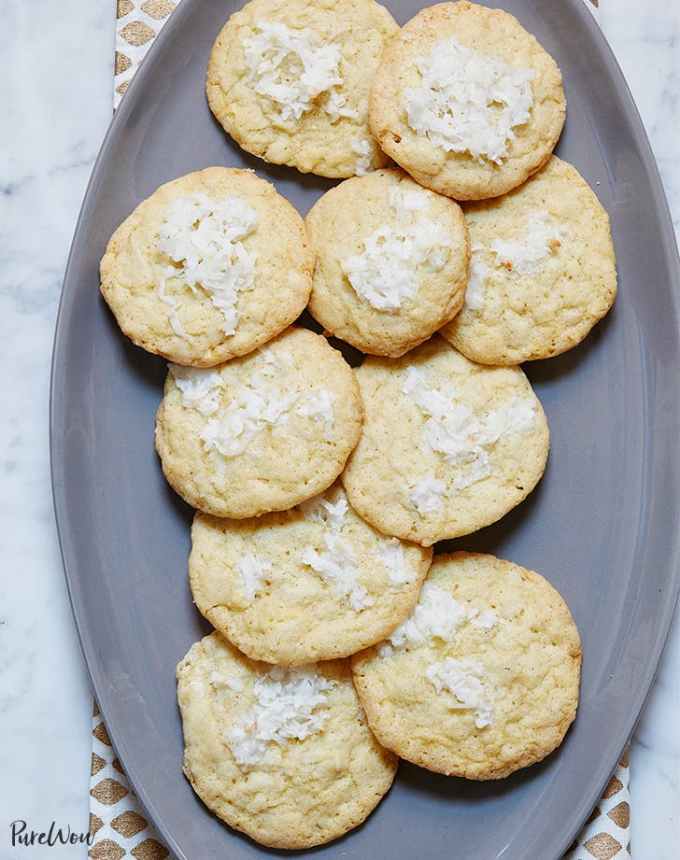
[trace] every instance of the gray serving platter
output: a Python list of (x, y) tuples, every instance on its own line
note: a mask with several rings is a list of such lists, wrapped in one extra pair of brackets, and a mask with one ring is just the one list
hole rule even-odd
[[(457, 858), (520, 860), (558, 860), (593, 807), (633, 729), (651, 683), (669, 626), (678, 589), (679, 437), (678, 261), (672, 228), (658, 174), (641, 122), (618, 66), (581, 0), (501, 0), (496, 4), (515, 14), (556, 58), (564, 73), (569, 116), (558, 152), (582, 171), (611, 215), (621, 282), (616, 308), (580, 347), (557, 359), (526, 367), (550, 420), (553, 447), (546, 475), (531, 498), (497, 525), (456, 543), (460, 547), (487, 550), (544, 573), (566, 597), (583, 636), (584, 662), (579, 715), (562, 748), (542, 763), (501, 782), (477, 783), (445, 778), (403, 763), (393, 789), (367, 823), (338, 842), (311, 852), (327, 858), (398, 860)], [(184, 0), (162, 32), (127, 93), (103, 145), (85, 199), (68, 264), (55, 339), (51, 410), (51, 443), (54, 499), (64, 563), (76, 622), (95, 691), (115, 747), (137, 793), (171, 850), (182, 860), (241, 860), (271, 853), (225, 827), (204, 808), (181, 775), (182, 737), (175, 697), (174, 665), (207, 629), (191, 603), (186, 574), (191, 512), (165, 484), (153, 448), (153, 424), (165, 370), (163, 362), (136, 349), (120, 333), (98, 294), (98, 263), (111, 232), (132, 208), (164, 181), (212, 164), (248, 166), (270, 180), (303, 212), (333, 183), (267, 165), (240, 152), (211, 117), (203, 95), (204, 72), (211, 44), (228, 15), (241, 4), (227, 0)], [(402, 23), (424, 4), (404, 0), (387, 4)]]

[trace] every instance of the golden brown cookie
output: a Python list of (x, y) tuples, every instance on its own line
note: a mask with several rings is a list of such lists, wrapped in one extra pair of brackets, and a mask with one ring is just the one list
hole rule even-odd
[(576, 714), (579, 695), (581, 652), (579, 634), (566, 603), (541, 575), (490, 555), (458, 553), (436, 557), (414, 613), (387, 641), (352, 658), (354, 681), (374, 733), (381, 743), (413, 763), (441, 773), (473, 779), (497, 779), (543, 759), (561, 743)]
[(289, 670), (251, 661), (216, 633), (195, 644), (177, 667), (178, 699), (182, 717), (185, 743), (184, 772), (204, 804), (226, 823), (268, 847), (287, 849), (308, 848), (334, 840), (363, 822), (388, 791), (396, 772), (398, 759), (379, 745), (370, 731), (353, 685), (348, 661), (335, 661)]
[(171, 366), (156, 422), (156, 444), (165, 476), (174, 489), (192, 506), (216, 516), (243, 518), (289, 508), (322, 492), (335, 481), (359, 438), (362, 420), (362, 405), (353, 371), (323, 337), (301, 328), (291, 328), (256, 352), (209, 370)]
[(188, 174), (162, 186), (138, 206), (113, 234), (101, 263), (101, 291), (123, 332), (139, 346), (179, 364), (207, 367), (250, 352), (277, 335), (299, 316), (308, 301), (314, 262), (303, 223), (296, 210), (269, 184), (250, 171), (214, 167)]
[(368, 131), (368, 99), (371, 82), (385, 44), (399, 29), (387, 9), (372, 0), (251, 0), (229, 18), (212, 49), (207, 77), (207, 96), (211, 109), (220, 123), (243, 149), (272, 163), (290, 165), (301, 171), (331, 177), (358, 176), (389, 162)]
[(310, 238), (317, 257), (309, 309), (326, 330), (367, 353), (397, 357), (422, 342), (454, 317), (462, 306), (468, 271), (468, 241), (462, 210), (453, 200), (422, 188), (400, 170), (381, 170), (364, 177), (347, 180), (326, 193), (308, 214), (306, 222)]
[(587, 183), (573, 166), (553, 156), (547, 164), (521, 187), (502, 197), (464, 207), (472, 250), (471, 275), (462, 312), (440, 333), (471, 360), (490, 365), (510, 365), (555, 356), (579, 344), (613, 305), (617, 288), (616, 266), (608, 215)]
[(365, 420), (360, 441), (341, 477), (351, 504), (360, 515), (383, 533), (428, 546), (440, 540), (468, 534), (500, 519), (528, 495), (543, 475), (549, 448), (549, 431), (544, 411), (521, 368), (492, 368), (474, 364), (437, 336), (398, 360), (368, 358), (356, 372), (365, 408)]
[(340, 485), (336, 486), (294, 509), (247, 520), (219, 519), (198, 513), (194, 519), (189, 567), (191, 588), (195, 604), (214, 627), (249, 657), (281, 665), (295, 665), (348, 656), (385, 638), (409, 615), (416, 603), (420, 587), (431, 562), (432, 551), (381, 535), (353, 512)]
[(566, 109), (561, 75), (556, 63), (514, 17), (505, 12), (464, 1), (434, 4), (418, 13), (387, 46), (373, 83), (370, 102), (370, 127), (383, 150), (424, 186), (460, 200), (475, 200), (498, 196), (520, 185), (548, 159), (557, 142), (564, 123)]

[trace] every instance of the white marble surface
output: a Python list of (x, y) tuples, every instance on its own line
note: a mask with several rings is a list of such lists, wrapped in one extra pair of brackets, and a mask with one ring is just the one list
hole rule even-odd
[(53, 520), (48, 457), (48, 394), (52, 337), (66, 256), (91, 167), (111, 115), (111, 83), (114, 35), (114, 0), (3, 0), (0, 46), (4, 72), (0, 76), (0, 102), (3, 106), (0, 139), (0, 338), (3, 372), (0, 376), (0, 509), (2, 560), (0, 579), (0, 860), (85, 857), (83, 848), (10, 848), (8, 823), (17, 818), (27, 819), (36, 830), (48, 827), (51, 819), (87, 831), (91, 699), (65, 589)]
[[(0, 51), (4, 61), (0, 85), (3, 119), (0, 137), (0, 339), (4, 372), (0, 376), (0, 444), (2, 573), (0, 588), (0, 860), (15, 860), (20, 857), (85, 858), (84, 847), (10, 849), (9, 822), (18, 817), (40, 830), (54, 820), (78, 830), (87, 830), (90, 741), (90, 694), (70, 614), (53, 524), (49, 478), (47, 410), (51, 342), (64, 264), (78, 209), (92, 164), (110, 117), (114, 0), (3, 0)], [(624, 70), (648, 130), (663, 175), (677, 228), (680, 218), (680, 4), (675, 0), (641, 3), (637, 0), (601, 0), (603, 28)], [(680, 618), (674, 627), (655, 686), (637, 732), (632, 755), (633, 860), (676, 860), (680, 853)]]

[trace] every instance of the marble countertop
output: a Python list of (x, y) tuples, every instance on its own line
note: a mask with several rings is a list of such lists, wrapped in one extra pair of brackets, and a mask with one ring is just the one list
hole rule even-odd
[[(114, 0), (4, 0), (0, 50), (4, 60), (1, 87), (4, 118), (0, 148), (0, 326), (4, 372), (0, 377), (0, 443), (2, 575), (0, 589), (0, 860), (42, 856), (47, 849), (10, 849), (8, 823), (19, 817), (42, 831), (53, 819), (78, 831), (87, 831), (91, 695), (71, 616), (53, 522), (48, 455), (48, 390), (52, 338), (65, 262), (80, 203), (100, 142), (110, 120), (114, 29)], [(603, 0), (601, 19), (603, 28), (621, 64), (646, 125), (661, 170), (677, 231), (680, 217), (680, 4), (675, 0), (642, 3), (638, 0)], [(636, 733), (632, 751), (632, 852), (635, 860), (675, 860), (680, 848), (680, 616), (671, 634), (654, 687)], [(49, 848), (50, 859), (86, 857), (85, 846)]]

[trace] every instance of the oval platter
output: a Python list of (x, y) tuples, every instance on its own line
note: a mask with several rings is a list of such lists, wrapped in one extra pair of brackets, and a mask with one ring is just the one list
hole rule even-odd
[[(637, 111), (613, 55), (581, 0), (500, 0), (493, 4), (514, 13), (556, 59), (564, 74), (569, 116), (557, 153), (580, 169), (611, 215), (621, 289), (613, 312), (580, 347), (557, 359), (528, 365), (527, 371), (549, 415), (553, 448), (546, 476), (529, 500), (495, 526), (455, 543), (457, 547), (489, 551), (544, 573), (566, 597), (583, 635), (584, 664), (580, 713), (562, 748), (542, 763), (501, 782), (477, 783), (448, 779), (403, 763), (392, 791), (363, 827), (313, 853), (326, 858), (401, 860), (449, 858), (559, 860), (595, 804), (640, 713), (667, 634), (678, 589), (680, 482), (677, 451), (679, 423), (678, 261), (673, 232), (657, 170)], [(122, 102), (103, 145), (85, 198), (68, 265), (55, 338), (51, 409), (51, 447), (54, 500), (64, 564), (76, 621), (95, 692), (114, 745), (141, 800), (172, 852), (182, 860), (243, 860), (270, 853), (225, 827), (202, 806), (181, 774), (182, 740), (175, 695), (174, 665), (207, 629), (192, 605), (186, 575), (191, 512), (165, 484), (153, 449), (153, 423), (165, 372), (165, 363), (136, 349), (121, 336), (98, 294), (98, 264), (110, 234), (135, 205), (164, 181), (211, 164), (251, 167), (268, 179), (304, 213), (332, 182), (267, 165), (240, 152), (211, 117), (202, 91), (209, 48), (225, 20), (240, 4), (226, 0), (184, 0), (164, 28)], [(403, 24), (425, 4), (398, 0), (385, 3)]]

